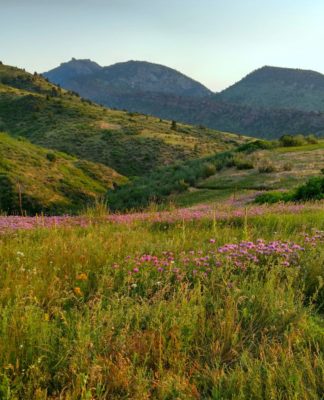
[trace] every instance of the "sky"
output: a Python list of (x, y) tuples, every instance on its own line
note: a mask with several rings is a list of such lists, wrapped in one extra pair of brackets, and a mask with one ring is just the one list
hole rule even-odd
[(20, 67), (32, 72), (45, 72), (74, 57), (91, 59), (103, 66), (129, 60), (143, 60), (166, 65), (179, 71), (202, 83), (214, 91), (219, 91), (233, 84), (252, 71), (265, 65), (309, 69), (324, 73), (324, 0), (131, 0), (0, 0), (0, 59), (3, 63)]

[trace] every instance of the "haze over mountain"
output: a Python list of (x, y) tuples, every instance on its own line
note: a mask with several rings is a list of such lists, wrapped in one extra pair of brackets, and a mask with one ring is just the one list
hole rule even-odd
[(244, 105), (267, 108), (278, 108), (294, 109), (304, 111), (324, 111), (324, 75), (315, 71), (296, 69), (273, 67), (266, 66), (251, 73), (237, 83), (216, 95), (217, 100)]
[(214, 94), (201, 84), (170, 68), (146, 62), (132, 61), (115, 64), (109, 67), (101, 67), (90, 60), (79, 60), (73, 59), (44, 74), (49, 80), (107, 107), (122, 109), (149, 114), (168, 119), (173, 119), (191, 124), (204, 125), (211, 128), (267, 138), (276, 138), (285, 133), (309, 133), (324, 134), (324, 115), (317, 111), (324, 111), (324, 76), (316, 72), (270, 67), (261, 68), (233, 86), (218, 94)]
[(49, 72), (42, 74), (54, 83), (78, 92), (83, 96), (111, 107), (119, 106), (121, 101), (121, 97), (136, 94), (139, 96), (143, 93), (159, 93), (192, 97), (204, 97), (212, 94), (212, 92), (201, 84), (173, 69), (160, 65), (152, 63), (140, 61), (130, 61), (116, 64), (106, 67), (102, 67), (90, 60), (79, 60), (73, 59), (70, 61), (62, 64)]

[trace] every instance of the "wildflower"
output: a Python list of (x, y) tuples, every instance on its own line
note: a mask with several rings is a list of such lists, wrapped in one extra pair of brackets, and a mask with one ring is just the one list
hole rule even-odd
[(75, 287), (74, 290), (75, 295), (80, 296), (84, 295), (83, 294), (82, 289), (81, 291), (80, 287)]
[(88, 280), (88, 277), (86, 273), (81, 273), (77, 275), (76, 278), (77, 280), (84, 281)]
[(18, 257), (23, 257), (26, 255), (22, 252), (20, 251), (16, 251), (18, 252), (16, 253)]
[(137, 284), (135, 283), (134, 283), (130, 286), (135, 289), (136, 287), (137, 289)]
[(138, 273), (139, 272), (139, 268), (135, 267), (133, 270), (134, 273)]
[(215, 243), (217, 241), (213, 238), (208, 241), (211, 243)]

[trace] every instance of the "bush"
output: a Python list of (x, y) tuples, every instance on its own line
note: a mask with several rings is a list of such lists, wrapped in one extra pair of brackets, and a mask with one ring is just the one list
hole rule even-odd
[(302, 201), (311, 200), (319, 200), (324, 199), (324, 177), (319, 176), (321, 177), (315, 177), (310, 179), (303, 185), (297, 188), (297, 189), (294, 195), (294, 200), (304, 200)]
[(302, 135), (282, 135), (279, 140), (279, 144), (284, 147), (290, 147), (301, 146), (305, 144), (305, 137)]
[(309, 135), (305, 138), (307, 142), (307, 143), (312, 144), (318, 144), (318, 140), (316, 136), (314, 135)]
[(304, 184), (298, 187), (294, 190), (289, 192), (272, 192), (260, 195), (256, 197), (255, 202), (259, 204), (268, 203), (275, 203), (281, 201), (287, 202), (288, 201), (299, 201), (320, 200), (324, 199), (324, 177), (320, 176), (311, 178)]
[(264, 160), (261, 160), (258, 166), (258, 169), (259, 173), (271, 173), (276, 171), (276, 169), (274, 165), (271, 161), (272, 160), (266, 159), (262, 159)]
[(55, 162), (56, 160), (57, 159), (55, 154), (53, 153), (47, 153), (46, 156), (47, 160), (51, 162)]
[(259, 195), (255, 198), (255, 202), (258, 204), (271, 204), (276, 203), (280, 201), (291, 201), (292, 199), (292, 194), (289, 192), (268, 192), (270, 193), (266, 193)]
[(249, 142), (242, 145), (238, 147), (237, 151), (240, 152), (245, 152), (249, 153), (253, 152), (257, 150), (264, 150), (271, 149), (276, 146), (276, 143), (274, 142), (269, 141), (265, 140), (254, 140), (256, 141)]
[(208, 177), (214, 175), (216, 172), (216, 168), (214, 164), (210, 163), (205, 163), (203, 167), (203, 176), (207, 178)]
[(242, 170), (253, 169), (254, 167), (253, 162), (245, 157), (241, 155), (236, 155), (233, 159), (235, 165), (237, 169)]

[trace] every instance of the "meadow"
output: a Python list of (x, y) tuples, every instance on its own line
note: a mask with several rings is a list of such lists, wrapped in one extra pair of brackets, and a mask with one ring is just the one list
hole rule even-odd
[(235, 203), (159, 212), (152, 210), (145, 213), (112, 215), (95, 212), (79, 217), (0, 217), (0, 399), (139, 399), (288, 399), (324, 399), (324, 211), (323, 202), (301, 204), (278, 204), (271, 206), (243, 206)]

